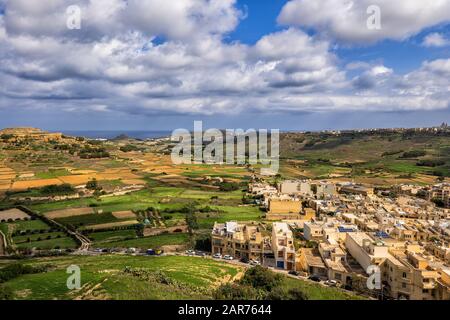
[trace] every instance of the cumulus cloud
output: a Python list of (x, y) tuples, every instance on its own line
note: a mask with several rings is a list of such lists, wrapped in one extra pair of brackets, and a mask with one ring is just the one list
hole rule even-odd
[[(402, 76), (381, 63), (353, 62), (342, 68), (329, 39), (310, 35), (298, 28), (291, 27), (263, 36), (253, 45), (224, 41), (227, 34), (235, 29), (243, 15), (236, 7), (236, 0), (187, 0), (179, 1), (145, 0), (81, 0), (77, 3), (82, 9), (82, 30), (67, 30), (66, 25), (66, 8), (74, 1), (54, 0), (42, 0), (38, 2), (23, 0), (0, 0), (7, 8), (0, 18), (0, 108), (17, 108), (77, 112), (125, 113), (138, 115), (171, 114), (236, 114), (252, 110), (260, 112), (319, 112), (331, 110), (397, 110), (440, 109), (448, 107), (449, 96), (450, 60), (427, 61), (418, 70)], [(346, 72), (350, 70), (358, 74), (350, 79)], [(290, 6), (286, 6), (280, 17), (285, 17)], [(332, 19), (325, 11), (322, 19)]]
[[(279, 24), (312, 28), (319, 32), (345, 43), (353, 43), (362, 44), (373, 43), (384, 39), (403, 40), (418, 33), (423, 29), (443, 23), (450, 23), (450, 0), (439, 1), (407, 0), (360, 0), (356, 1), (344, 0), (290, 0), (283, 8), (278, 18)], [(381, 15), (381, 30), (367, 28), (367, 21), (372, 12), (368, 13), (367, 9), (373, 5), (379, 6)]]
[(428, 47), (442, 47), (449, 46), (450, 44), (450, 39), (447, 39), (444, 34), (436, 33), (431, 33), (425, 37), (422, 43), (423, 46)]

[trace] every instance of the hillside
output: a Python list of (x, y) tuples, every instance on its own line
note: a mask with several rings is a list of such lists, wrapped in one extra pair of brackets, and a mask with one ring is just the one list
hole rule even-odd
[(281, 156), (283, 160), (282, 174), (286, 176), (303, 176), (311, 178), (349, 178), (376, 184), (387, 184), (404, 182), (423, 183), (431, 183), (439, 177), (450, 177), (450, 132), (446, 130), (437, 132), (431, 131), (418, 131), (414, 130), (400, 131), (391, 130), (389, 131), (367, 131), (361, 132), (353, 131), (338, 133), (287, 133), (281, 135), (280, 142)]

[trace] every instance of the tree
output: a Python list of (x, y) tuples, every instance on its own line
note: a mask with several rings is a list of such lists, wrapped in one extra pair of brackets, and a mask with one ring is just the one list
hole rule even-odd
[(271, 291), (274, 288), (280, 285), (282, 281), (282, 276), (271, 271), (267, 268), (260, 266), (256, 266), (253, 268), (251, 268), (246, 271), (243, 278), (241, 280), (241, 284), (246, 285), (250, 285), (257, 289), (262, 289), (267, 291)]
[(13, 298), (13, 291), (8, 287), (4, 285), (0, 285), (0, 300), (12, 300)]
[(96, 179), (94, 177), (94, 179), (87, 182), (86, 187), (87, 189), (92, 190), (97, 190), (98, 188), (98, 183)]
[(197, 218), (195, 214), (196, 209), (194, 204), (193, 203), (189, 203), (183, 210), (185, 213), (185, 220), (188, 227), (188, 231), (190, 236), (194, 235), (193, 234), (193, 230), (198, 229), (198, 225)]

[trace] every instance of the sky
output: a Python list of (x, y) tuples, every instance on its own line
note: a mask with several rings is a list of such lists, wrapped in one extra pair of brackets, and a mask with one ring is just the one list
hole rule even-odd
[(450, 0), (428, 1), (416, 0), (81, 0), (0, 0), (0, 127), (31, 126), (51, 130), (172, 130), (178, 128), (191, 129), (195, 120), (204, 120), (204, 127), (307, 130), (434, 126), (450, 120)]

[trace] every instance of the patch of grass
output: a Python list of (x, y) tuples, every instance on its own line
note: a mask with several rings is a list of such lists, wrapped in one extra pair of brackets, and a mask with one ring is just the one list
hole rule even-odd
[(75, 248), (78, 246), (77, 244), (72, 238), (68, 237), (64, 237), (60, 238), (57, 238), (48, 240), (25, 242), (18, 244), (17, 243), (17, 248), (22, 249), (26, 249), (37, 248), (46, 250), (51, 249), (62, 248), (60, 249), (67, 248)]
[(120, 220), (113, 216), (112, 213), (103, 213), (99, 214), (91, 214), (76, 216), (54, 219), (57, 221), (63, 224), (69, 225), (69, 224), (78, 226), (85, 225), (90, 225), (101, 224), (120, 221)]
[(58, 178), (58, 177), (71, 175), (71, 174), (68, 170), (64, 169), (50, 169), (47, 171), (39, 172), (35, 173), (35, 177), (39, 179), (47, 179)]
[(297, 288), (306, 293), (310, 300), (360, 300), (365, 298), (352, 294), (336, 288), (325, 287), (321, 285), (308, 282), (303, 280), (299, 280), (288, 277), (283, 277), (282, 287), (288, 290), (293, 288)]
[(97, 232), (89, 233), (88, 236), (91, 239), (97, 244), (114, 241), (119, 241), (124, 240), (128, 238), (132, 238), (137, 236), (135, 230), (116, 230), (118, 231), (113, 231)]
[[(5, 284), (13, 290), (16, 299), (45, 299), (50, 300), (54, 299), (67, 300), (82, 296), (90, 290), (101, 297), (109, 299), (212, 299), (207, 290), (214, 288), (221, 279), (231, 279), (243, 269), (238, 266), (231, 265), (218, 261), (194, 257), (173, 256), (155, 257), (108, 255), (106, 256), (70, 256), (36, 259), (29, 261), (31, 265), (51, 264), (54, 268), (45, 273), (25, 275), (9, 281)], [(126, 266), (133, 268), (143, 268), (147, 270), (156, 272), (160, 270), (172, 279), (184, 284), (202, 289), (202, 291), (191, 291), (175, 290), (170, 286), (152, 282), (148, 282), (122, 273)], [(82, 271), (81, 283), (82, 289), (78, 291), (69, 290), (66, 285), (67, 277), (66, 268), (74, 264), (78, 265)]]
[(28, 239), (32, 240), (29, 242), (42, 241), (47, 240), (48, 237), (51, 237), (51, 239), (57, 239), (58, 235), (61, 238), (67, 236), (62, 232), (50, 232), (48, 233), (38, 234), (34, 234), (18, 236), (14, 236), (13, 238), (13, 242), (17, 245), (21, 244), (22, 243), (28, 242)]
[(187, 243), (189, 239), (188, 234), (182, 233), (176, 233), (172, 234), (164, 234), (129, 240), (109, 242), (107, 243), (94, 243), (94, 246), (98, 245), (102, 247), (109, 248), (130, 248), (130, 247), (146, 249), (157, 249), (165, 245), (182, 245)]

